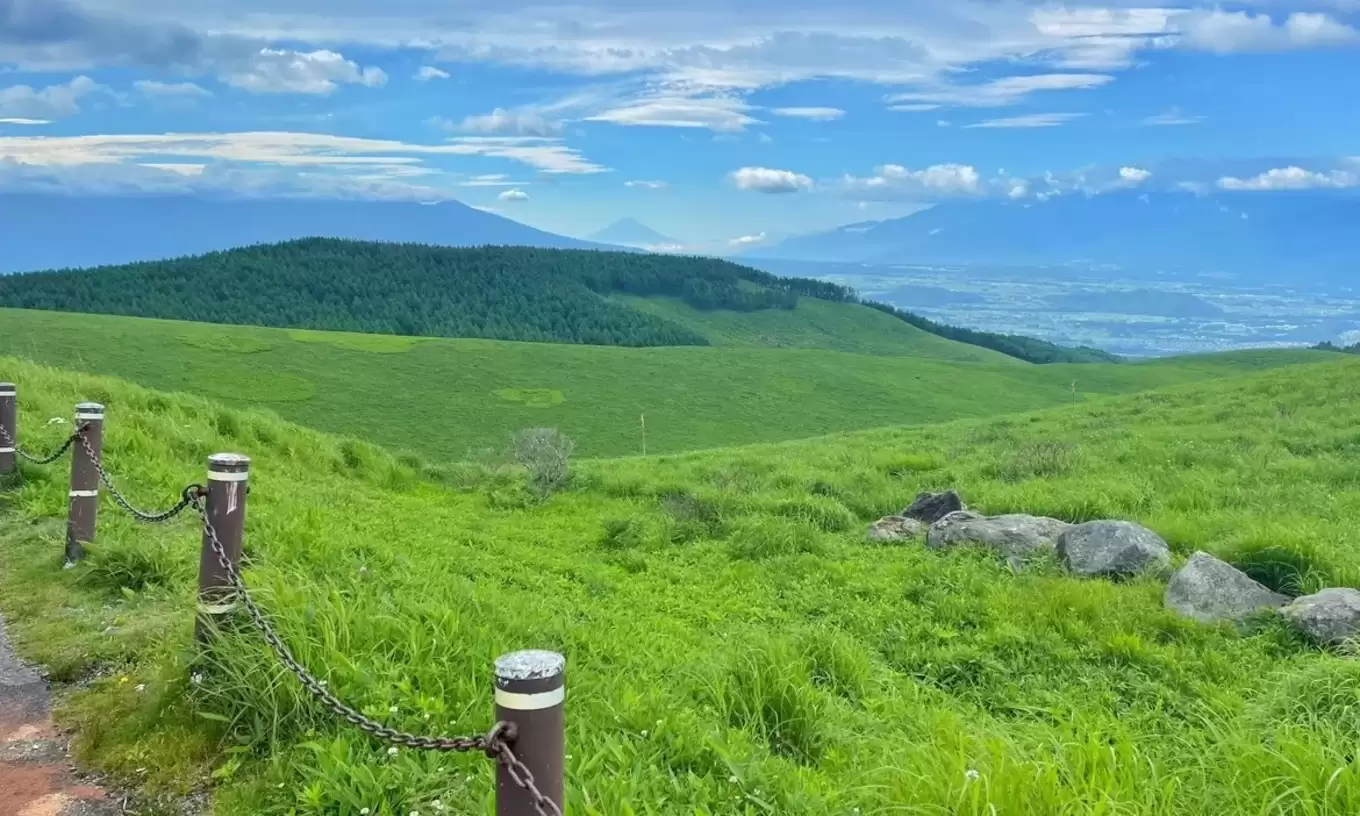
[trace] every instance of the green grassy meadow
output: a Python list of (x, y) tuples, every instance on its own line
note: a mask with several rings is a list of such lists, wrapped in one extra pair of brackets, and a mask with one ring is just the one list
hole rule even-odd
[[(937, 338), (869, 308), (804, 299), (798, 309), (738, 316), (690, 311), (689, 324), (717, 337), (718, 347), (631, 348), (424, 338), (244, 327), (94, 315), (0, 309), (0, 352), (70, 369), (120, 377), (160, 390), (199, 394), (235, 407), (265, 407), (290, 421), (439, 461), (466, 459), (470, 450), (502, 446), (513, 431), (532, 426), (555, 426), (575, 439), (583, 456), (627, 456), (642, 453), (642, 415), (646, 417), (646, 452), (656, 454), (791, 439), (891, 425), (908, 425), (1023, 411), (1297, 362), (1330, 359), (1325, 351), (1248, 352), (1134, 365), (1093, 364), (1031, 365), (983, 349)], [(846, 319), (846, 309), (872, 317), (866, 324)], [(789, 347), (768, 347), (770, 337), (784, 337)], [(739, 317), (751, 327), (744, 334), (735, 328)], [(689, 307), (661, 304), (677, 312)]]
[[(135, 501), (167, 504), (214, 450), (239, 450), (254, 457), (247, 539), (247, 579), (299, 657), (365, 713), (405, 729), (476, 734), (490, 724), (489, 664), (498, 653), (536, 646), (568, 655), (569, 812), (576, 814), (1216, 814), (1321, 816), (1360, 813), (1360, 662), (1306, 645), (1274, 619), (1258, 619), (1243, 631), (1196, 624), (1163, 610), (1161, 583), (1073, 580), (1050, 563), (1016, 574), (988, 553), (865, 544), (864, 526), (928, 488), (955, 487), (980, 511), (1137, 519), (1164, 535), (1180, 559), (1201, 548), (1235, 563), (1272, 586), (1297, 592), (1360, 581), (1360, 359), (1332, 360), (1030, 413), (687, 454), (579, 462), (571, 486), (542, 504), (528, 498), (516, 473), (464, 467), (453, 484), (431, 483), (374, 445), (332, 437), (195, 398), (0, 357), (0, 378), (20, 383), (22, 416), (64, 416), (78, 399), (100, 399), (110, 408), (105, 460)], [(65, 469), (28, 469), (0, 518), (0, 604), (23, 651), (67, 683), (60, 717), (80, 729), (79, 756), (119, 779), (172, 795), (213, 783), (215, 814), (489, 814), (493, 771), (486, 758), (387, 751), (317, 710), (249, 632), (228, 638), (213, 665), (189, 664), (197, 530), (188, 518), (162, 528), (135, 527), (105, 504), (99, 542), (78, 569), (59, 569)], [(33, 448), (59, 440), (62, 429), (31, 429)]]

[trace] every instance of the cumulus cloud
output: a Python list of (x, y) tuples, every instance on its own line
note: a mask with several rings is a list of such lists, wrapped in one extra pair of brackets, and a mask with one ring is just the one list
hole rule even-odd
[(1141, 184), (1153, 176), (1152, 172), (1143, 168), (1124, 166), (1119, 169), (1119, 177), (1120, 181), (1132, 186)]
[(231, 86), (258, 93), (298, 93), (323, 95), (333, 93), (341, 84), (356, 84), (371, 87), (381, 86), (387, 82), (387, 76), (383, 70), (373, 66), (362, 68), (354, 61), (346, 59), (339, 53), (328, 50), (306, 52), (283, 49), (263, 48), (250, 61), (231, 68), (222, 76), (222, 80)]
[(26, 85), (17, 85), (0, 89), (0, 115), (17, 120), (52, 120), (70, 116), (80, 112), (80, 100), (92, 93), (105, 89), (83, 74), (66, 83), (39, 88)]
[(855, 198), (867, 200), (887, 200), (906, 197), (942, 197), (962, 195), (980, 195), (986, 191), (981, 176), (974, 166), (950, 163), (931, 166), (920, 170), (913, 170), (900, 165), (890, 164), (877, 167), (874, 175), (866, 177), (844, 176), (841, 184), (843, 191)]
[(415, 73), (414, 78), (419, 81), (427, 81), (437, 79), (448, 79), (451, 75), (447, 72), (440, 69), (434, 66), (425, 65), (420, 67), (420, 69)]
[(1218, 185), (1221, 189), (1229, 191), (1268, 191), (1322, 189), (1339, 189), (1360, 186), (1360, 174), (1342, 170), (1333, 170), (1326, 172), (1311, 171), (1298, 166), (1271, 169), (1253, 177), (1246, 178), (1226, 177), (1219, 179)]
[(964, 126), (966, 128), (1044, 128), (1061, 126), (1087, 115), (1082, 113), (1039, 113), (986, 120)]
[(769, 194), (788, 194), (810, 189), (815, 185), (810, 177), (788, 170), (759, 167), (743, 167), (730, 174), (731, 181), (738, 189)]
[(558, 134), (563, 130), (563, 124), (559, 121), (549, 120), (540, 114), (530, 111), (511, 111), (498, 107), (489, 113), (468, 116), (457, 122), (438, 117), (433, 120), (436, 124), (449, 130), (488, 134), (520, 134), (546, 136)]
[(656, 180), (630, 180), (624, 182), (624, 187), (635, 188), (639, 188), (653, 190), (658, 190), (668, 188), (667, 182)]
[(141, 80), (133, 83), (134, 88), (146, 96), (166, 98), (172, 97), (183, 98), (197, 98), (210, 97), (214, 94), (194, 82), (186, 82), (170, 83), (148, 80)]
[(1322, 12), (1295, 12), (1278, 25), (1268, 14), (1216, 9), (1208, 11), (1190, 11), (1179, 17), (1180, 43), (1185, 47), (1219, 53), (1229, 53), (1249, 51), (1272, 51), (1341, 45), (1360, 41), (1360, 31)]
[(771, 110), (774, 114), (784, 117), (806, 119), (816, 121), (829, 121), (842, 118), (846, 112), (841, 109), (833, 107), (782, 107)]
[(498, 199), (503, 202), (522, 202), (530, 200), (530, 196), (524, 191), (520, 189), (510, 189), (499, 194)]

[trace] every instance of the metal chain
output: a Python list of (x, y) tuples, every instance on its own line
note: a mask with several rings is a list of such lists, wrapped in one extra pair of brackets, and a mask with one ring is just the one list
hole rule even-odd
[(48, 456), (44, 457), (35, 456), (22, 449), (6, 428), (0, 426), (0, 435), (4, 439), (0, 439), (6, 446), (13, 447), (20, 457), (36, 465), (45, 465), (54, 462), (65, 454), (71, 447), (77, 439), (83, 439), (83, 434), (88, 426), (82, 425), (64, 441), (58, 449)]
[(508, 741), (513, 739), (513, 725), (505, 722), (498, 722), (486, 736), (448, 737), (422, 736), (391, 728), (368, 718), (336, 697), (295, 658), (251, 597), (240, 573), (228, 557), (200, 497), (196, 495), (190, 503), (202, 518), (206, 537), (219, 566), (226, 575), (247, 613), (249, 618), (276, 656), (314, 698), (339, 718), (372, 736), (393, 744), (416, 749), (462, 752), (481, 751), (504, 766), (515, 784), (529, 793), (538, 816), (562, 816), (562, 812), (555, 802), (540, 792), (529, 769), (515, 756)]
[(95, 466), (101, 482), (115, 502), (131, 515), (140, 521), (147, 523), (162, 523), (170, 520), (177, 516), (192, 504), (194, 496), (202, 492), (203, 486), (195, 484), (187, 487), (181, 492), (181, 500), (168, 510), (157, 513), (140, 510), (133, 506), (117, 488), (110, 475), (102, 466), (101, 458), (95, 452), (87, 437), (81, 433), (79, 440), (86, 455)]

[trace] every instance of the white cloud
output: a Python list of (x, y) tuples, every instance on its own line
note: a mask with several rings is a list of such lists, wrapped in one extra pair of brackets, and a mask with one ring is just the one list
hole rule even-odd
[(1187, 115), (1181, 112), (1179, 108), (1174, 107), (1167, 111), (1144, 118), (1140, 123), (1145, 126), (1175, 126), (1195, 124), (1205, 121), (1205, 116)]
[(744, 130), (748, 125), (761, 123), (747, 114), (749, 106), (739, 98), (727, 95), (690, 96), (679, 92), (640, 98), (586, 117), (586, 121), (608, 122), (619, 125), (689, 128), (705, 128), (720, 132), (734, 132)]
[(511, 111), (498, 107), (489, 113), (469, 116), (456, 123), (437, 116), (433, 122), (449, 130), (488, 134), (522, 134), (542, 136), (556, 135), (563, 130), (562, 122), (550, 120), (539, 114), (531, 111)]
[(527, 201), (531, 198), (527, 193), (520, 189), (510, 189), (499, 194), (498, 199), (503, 202), (522, 202)]
[(867, 177), (846, 176), (842, 180), (842, 188), (854, 198), (869, 200), (881, 200), (915, 196), (979, 195), (985, 192), (980, 174), (973, 166), (952, 163), (931, 166), (921, 170), (912, 170), (900, 165), (890, 164), (877, 167), (874, 175)]
[(212, 93), (206, 89), (192, 82), (168, 83), (150, 80), (141, 80), (133, 83), (134, 88), (143, 94), (152, 97), (170, 97), (193, 98), (212, 97)]
[(1360, 186), (1360, 174), (1341, 170), (1333, 170), (1325, 173), (1312, 171), (1296, 166), (1271, 169), (1251, 178), (1224, 177), (1218, 180), (1218, 185), (1221, 189), (1231, 191), (1267, 191), (1321, 189), (1338, 189)]
[(341, 84), (354, 84), (377, 88), (387, 82), (387, 74), (381, 69), (373, 66), (362, 68), (355, 61), (346, 59), (339, 53), (328, 50), (306, 52), (283, 49), (263, 48), (247, 62), (230, 67), (221, 77), (224, 82), (234, 87), (257, 93), (297, 93), (323, 95), (333, 93)]
[(0, 124), (11, 125), (29, 126), (46, 125), (51, 124), (52, 120), (42, 119), (27, 118), (9, 117), (4, 118), (0, 118)]
[(927, 112), (937, 110), (944, 106), (937, 103), (908, 103), (906, 104), (894, 104), (889, 106), (889, 110), (901, 112)]
[(496, 158), (522, 163), (548, 174), (590, 174), (607, 170), (556, 140), (521, 137), (468, 137), (437, 144), (413, 144), (399, 141), (292, 132), (240, 132), (236, 133), (132, 134), (55, 137), (0, 137), (0, 155), (13, 164), (40, 167), (90, 168), (194, 160), (256, 171), (271, 168), (296, 173), (340, 173), (368, 181), (439, 175), (441, 171), (424, 163), (429, 158), (475, 157)]
[(773, 169), (761, 167), (743, 167), (730, 174), (731, 181), (738, 189), (769, 194), (786, 194), (811, 189), (814, 183), (810, 177), (789, 170)]
[(1189, 11), (1178, 17), (1178, 27), (1181, 34), (1179, 44), (1185, 47), (1219, 53), (1229, 53), (1249, 51), (1272, 51), (1340, 45), (1360, 41), (1360, 31), (1324, 13), (1296, 12), (1277, 25), (1268, 14), (1216, 9), (1208, 11)]
[(667, 182), (656, 180), (630, 180), (623, 183), (625, 187), (634, 188), (640, 188), (652, 190), (658, 190), (668, 188)]
[(0, 115), (17, 120), (52, 120), (73, 115), (80, 111), (80, 99), (99, 90), (107, 90), (87, 76), (81, 75), (64, 84), (54, 85), (39, 89), (26, 85), (17, 85), (0, 89)]
[(1124, 166), (1119, 169), (1119, 177), (1120, 181), (1130, 186), (1135, 186), (1141, 184), (1153, 176), (1152, 172), (1143, 168)]
[(741, 247), (750, 246), (762, 243), (767, 240), (767, 233), (763, 232), (757, 234), (742, 236), (729, 240), (728, 244), (732, 247)]
[(896, 94), (889, 97), (888, 101), (895, 110), (929, 110), (928, 105), (952, 105), (972, 107), (996, 107), (1014, 104), (1023, 100), (1031, 94), (1044, 91), (1079, 90), (1098, 88), (1113, 81), (1114, 77), (1107, 74), (1077, 73), (1053, 73), (1005, 77), (977, 85), (947, 85), (929, 89)]
[(987, 120), (963, 126), (967, 128), (1044, 128), (1061, 126), (1087, 115), (1083, 113), (1040, 113)]
[(829, 121), (842, 118), (846, 112), (842, 109), (831, 107), (784, 107), (773, 109), (772, 112), (778, 116), (813, 120), (818, 121)]
[(419, 81), (427, 81), (435, 79), (448, 79), (451, 75), (447, 72), (440, 69), (434, 66), (425, 65), (420, 67), (413, 78)]
[(514, 187), (524, 183), (516, 181), (510, 179), (507, 174), (482, 174), (471, 177), (459, 182), (459, 186), (466, 187)]

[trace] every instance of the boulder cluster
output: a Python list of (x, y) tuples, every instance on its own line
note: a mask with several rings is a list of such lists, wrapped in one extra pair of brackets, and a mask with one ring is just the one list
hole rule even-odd
[(1083, 577), (1121, 579), (1148, 573), (1169, 577), (1164, 598), (1165, 607), (1200, 622), (1238, 621), (1263, 610), (1275, 610), (1304, 634), (1318, 643), (1335, 646), (1360, 637), (1360, 589), (1333, 588), (1296, 599), (1274, 592), (1231, 565), (1207, 553), (1195, 552), (1175, 573), (1171, 573), (1171, 553), (1165, 541), (1153, 531), (1132, 522), (1109, 519), (1074, 525), (1057, 519), (1019, 514), (987, 516), (969, 510), (955, 491), (939, 493), (922, 493), (898, 515), (888, 516), (869, 526), (868, 537), (872, 543), (885, 543), (923, 540), (931, 550), (961, 546), (986, 547), (1003, 557), (1018, 571), (1030, 557), (1053, 551), (1071, 574)]

